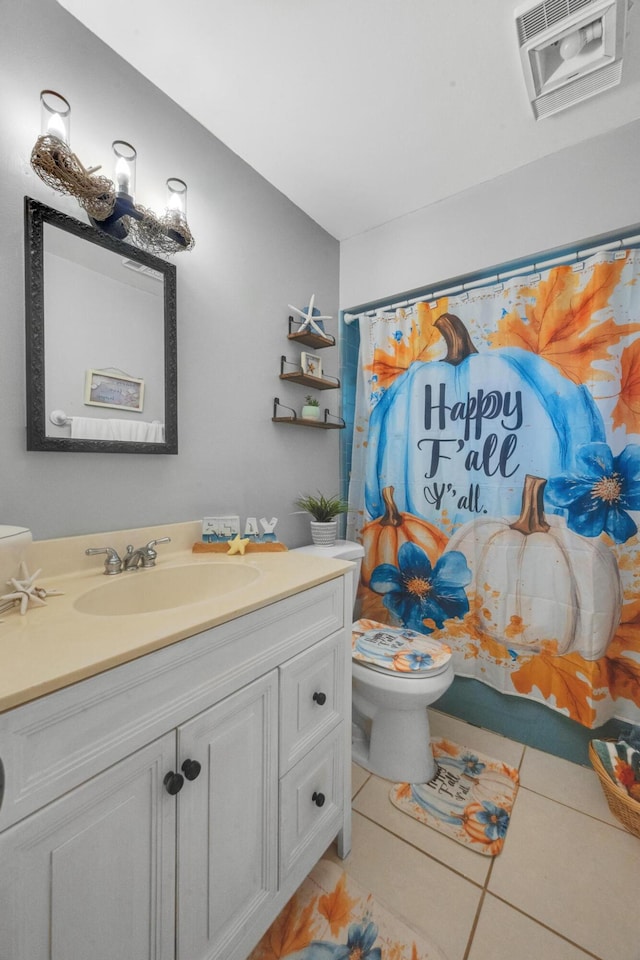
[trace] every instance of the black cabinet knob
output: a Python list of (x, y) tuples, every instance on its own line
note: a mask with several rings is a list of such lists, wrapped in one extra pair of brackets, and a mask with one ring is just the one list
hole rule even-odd
[(323, 806), (325, 802), (325, 795), (320, 792), (314, 792), (312, 796), (312, 800), (319, 808)]
[(186, 759), (181, 766), (182, 771), (187, 780), (192, 781), (198, 777), (201, 771), (201, 764), (197, 761), (189, 759)]
[(166, 774), (163, 781), (165, 788), (170, 795), (176, 795), (182, 788), (184, 784), (184, 779), (182, 775), (173, 771)]
[(319, 705), (321, 706), (325, 703), (327, 698), (325, 692), (314, 692), (312, 699)]

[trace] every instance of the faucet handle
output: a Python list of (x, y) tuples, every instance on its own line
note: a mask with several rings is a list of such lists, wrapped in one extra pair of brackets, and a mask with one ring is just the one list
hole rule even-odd
[(172, 538), (168, 537), (161, 538), (150, 540), (145, 547), (142, 553), (142, 563), (143, 567), (153, 567), (157, 558), (157, 553), (154, 548), (156, 544), (170, 542)]
[(161, 538), (152, 540), (147, 543), (146, 548), (147, 551), (153, 550), (156, 544), (163, 543), (171, 542), (171, 537), (163, 537)]
[(87, 548), (84, 554), (91, 556), (101, 554), (107, 554), (107, 558), (104, 565), (106, 575), (112, 575), (119, 574), (122, 569), (122, 562), (116, 550), (111, 547), (101, 547), (99, 548)]

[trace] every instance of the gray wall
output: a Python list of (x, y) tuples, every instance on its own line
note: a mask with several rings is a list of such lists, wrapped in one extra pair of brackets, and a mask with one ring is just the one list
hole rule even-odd
[[(568, 148), (468, 190), (342, 242), (341, 249), (340, 304), (344, 309), (421, 287), (557, 247), (569, 246), (585, 238), (616, 231), (628, 225), (640, 223), (639, 157), (640, 153), (640, 120), (609, 133)], [(539, 123), (562, 123), (562, 113)], [(615, 90), (602, 95), (615, 97)], [(580, 111), (588, 105), (584, 104), (573, 109)]]
[[(313, 292), (322, 312), (336, 317), (338, 304), (339, 245), (335, 240), (51, 0), (14, 0), (4, 5), (0, 47), (2, 90), (0, 281), (2, 348), (0, 352), (0, 522), (29, 526), (36, 539), (186, 520), (222, 513), (280, 518), (277, 535), (291, 546), (308, 540), (308, 517), (293, 514), (295, 495), (308, 490), (337, 491), (339, 433), (276, 425), (271, 422), (273, 396), (299, 409), (306, 390), (278, 381), (280, 354), (297, 355), (286, 339), (288, 302), (303, 308)], [(84, 216), (75, 201), (52, 192), (30, 171), (29, 156), (40, 127), (39, 92), (46, 87), (60, 91), (71, 103), (71, 145), (86, 167), (100, 162), (112, 177), (111, 140), (127, 139), (138, 148), (137, 199), (146, 206), (162, 210), (167, 176), (179, 176), (188, 183), (189, 222), (196, 239), (195, 251), (175, 257), (178, 278), (179, 456), (26, 452), (25, 445), (23, 198), (27, 194), (82, 220)], [(323, 363), (328, 375), (338, 374), (337, 350), (324, 350)], [(338, 393), (320, 396), (337, 413)], [(283, 150), (298, 148), (295, 142), (281, 144)], [(337, 319), (327, 329), (337, 333)]]

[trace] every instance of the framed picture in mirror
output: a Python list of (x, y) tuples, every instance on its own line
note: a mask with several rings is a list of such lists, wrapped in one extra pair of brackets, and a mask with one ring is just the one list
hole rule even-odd
[(142, 413), (144, 400), (144, 380), (90, 368), (86, 373), (85, 382), (85, 395), (84, 404), (88, 405), (128, 410)]

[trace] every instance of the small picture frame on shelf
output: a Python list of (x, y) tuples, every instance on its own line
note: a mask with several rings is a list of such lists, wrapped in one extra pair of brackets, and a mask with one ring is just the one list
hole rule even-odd
[(301, 367), (304, 375), (313, 377), (318, 379), (322, 378), (322, 364), (321, 360), (318, 356), (308, 352), (303, 351), (301, 354)]

